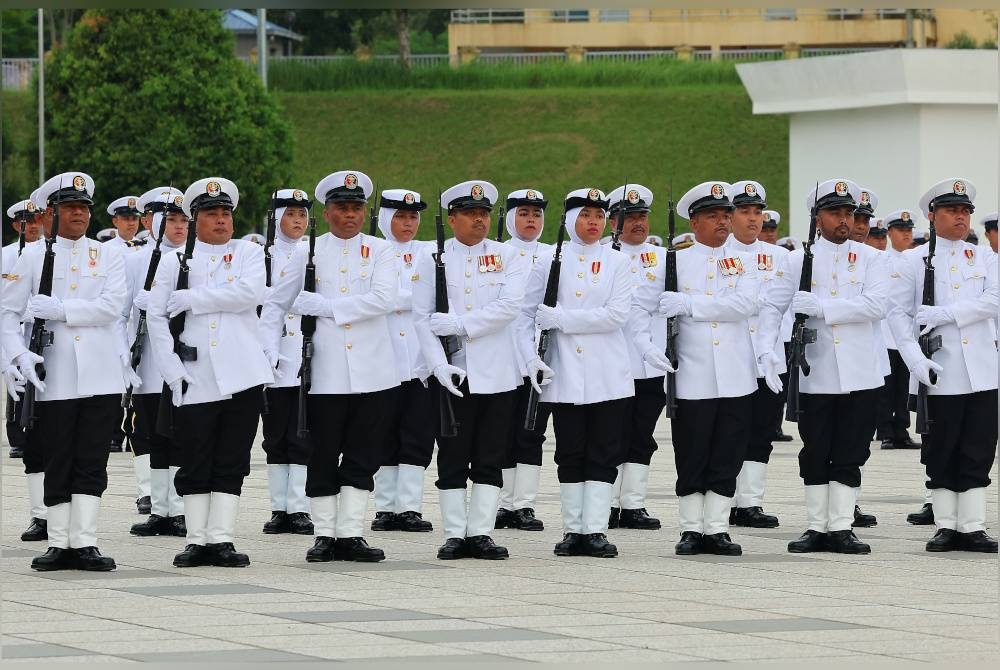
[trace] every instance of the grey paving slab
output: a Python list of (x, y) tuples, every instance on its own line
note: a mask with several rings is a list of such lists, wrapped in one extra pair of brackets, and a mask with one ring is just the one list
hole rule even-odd
[[(691, 560), (712, 563), (729, 563), (734, 561), (738, 563), (773, 563), (777, 562), (788, 563), (800, 562), (801, 563), (817, 563), (816, 559), (800, 555), (785, 553), (781, 553), (759, 554), (750, 552), (744, 547), (744, 552), (742, 556), (735, 557), (708, 555), (684, 556), (672, 556), (681, 560)], [(737, 537), (735, 541), (739, 542), (740, 538)]]
[(456, 654), (436, 656), (429, 655), (394, 656), (364, 659), (351, 659), (351, 665), (361, 665), (370, 664), (379, 667), (387, 663), (404, 663), (408, 666), (412, 664), (428, 664), (421, 667), (430, 667), (434, 664), (443, 662), (471, 664), (488, 663), (504, 663), (509, 664), (513, 662), (513, 658), (500, 655), (470, 653), (472, 654)]
[(119, 587), (116, 590), (142, 595), (155, 596), (197, 596), (232, 595), (266, 593), (282, 593), (282, 590), (250, 584), (220, 583), (216, 584), (188, 585), (183, 584), (154, 586)]
[(41, 643), (39, 644), (28, 644), (4, 645), (0, 650), (0, 658), (7, 659), (39, 659), (55, 657), (91, 655), (95, 652), (60, 645)]
[(46, 549), (45, 543), (41, 543), (38, 550), (34, 551), (26, 549), (19, 549), (4, 547), (0, 550), (0, 558), (27, 558), (36, 556), (42, 554)]
[(268, 613), (270, 616), (303, 622), (315, 623), (362, 622), (449, 619), (441, 615), (408, 610), (392, 609), (369, 609), (367, 610), (328, 611), (273, 612)]
[(124, 657), (139, 661), (162, 663), (232, 663), (255, 662), (307, 662), (319, 660), (315, 657), (306, 655), (274, 650), (249, 648), (245, 649), (181, 652), (152, 652), (132, 654), (120, 654)]
[(789, 618), (785, 619), (756, 619), (721, 621), (684, 622), (677, 625), (733, 633), (766, 633), (796, 631), (817, 631), (855, 629), (865, 629), (870, 627), (864, 625), (813, 618)]
[(424, 631), (404, 631), (387, 633), (383, 635), (420, 642), (435, 643), (483, 642), (496, 642), (530, 640), (542, 640), (571, 639), (563, 635), (534, 630), (511, 628), (497, 628), (491, 629), (456, 630)]
[(162, 571), (125, 568), (118, 568), (113, 571), (99, 573), (73, 570), (35, 573), (32, 575), (40, 578), (61, 581), (136, 579), (169, 578), (176, 578), (175, 574)]
[[(731, 534), (738, 536), (743, 534), (780, 540), (797, 540), (805, 529), (804, 524), (802, 530), (790, 531), (773, 531), (769, 530), (765, 531), (750, 529), (731, 529)], [(871, 540), (896, 540), (900, 538), (872, 533), (865, 529), (854, 529), (857, 536), (864, 541)]]
[(347, 562), (335, 561), (323, 563), (306, 563), (294, 565), (293, 567), (320, 572), (345, 573), (364, 572), (381, 572), (452, 569), (449, 566), (415, 561), (397, 560), (386, 560), (376, 563)]

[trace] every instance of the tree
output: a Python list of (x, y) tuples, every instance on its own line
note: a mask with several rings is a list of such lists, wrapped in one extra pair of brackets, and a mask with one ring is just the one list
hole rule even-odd
[(400, 65), (407, 70), (411, 69), (410, 55), (411, 57), (410, 35), (409, 12), (406, 8), (395, 10), (397, 22), (397, 31), (399, 46)]
[(97, 185), (95, 218), (103, 218), (103, 204), (126, 194), (136, 194), (158, 185), (171, 183), (182, 190), (197, 178), (216, 175), (232, 179), (242, 191), (236, 218), (240, 230), (256, 228), (265, 213), (270, 192), (287, 183), (293, 146), (290, 128), (250, 67), (235, 58), (232, 35), (222, 27), (218, 10), (88, 10), (70, 32), (64, 45), (53, 50), (47, 62), (46, 78), (49, 172), (78, 169), (93, 175)]

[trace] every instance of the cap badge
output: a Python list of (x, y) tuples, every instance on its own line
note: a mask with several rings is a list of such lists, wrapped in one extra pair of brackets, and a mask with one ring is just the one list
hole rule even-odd
[(771, 220), (771, 216), (769, 213), (765, 213), (763, 216), (763, 221), (768, 222), (772, 221)]
[(305, 194), (303, 191), (299, 190), (295, 190), (293, 193), (293, 199), (299, 201), (305, 200), (306, 198)]
[(136, 204), (136, 199), (134, 198), (129, 198), (127, 201), (127, 206), (130, 208), (135, 208)]
[(966, 184), (962, 181), (956, 181), (953, 185), (953, 190), (954, 194), (959, 195), (966, 195)]
[(73, 178), (73, 187), (77, 190), (84, 191), (86, 187), (86, 182), (83, 176), (78, 175)]
[(358, 179), (356, 175), (352, 173), (348, 173), (344, 179), (344, 186), (349, 189), (357, 188), (358, 184)]
[(176, 196), (175, 196), (173, 201), (175, 205), (179, 207), (182, 205), (183, 201), (183, 196), (179, 195), (178, 195)]
[(587, 197), (591, 200), (596, 201), (600, 199), (600, 192), (597, 188), (593, 188), (588, 191)]
[(866, 191), (862, 191), (860, 195), (860, 203), (863, 205), (870, 205), (870, 194)]
[(485, 193), (484, 189), (480, 184), (476, 184), (472, 186), (470, 193), (473, 200), (483, 200)]
[(525, 195), (526, 199), (531, 200), (533, 200), (537, 198), (536, 192), (533, 190), (528, 190)]
[(628, 191), (626, 198), (630, 204), (637, 204), (640, 200), (640, 195), (638, 191), (634, 189)]
[(403, 201), (406, 204), (412, 204), (415, 202), (415, 198), (413, 193), (412, 193), (407, 192), (404, 196)]
[(26, 211), (31, 212), (35, 211), (35, 206), (33, 202), (34, 201), (29, 200), (27, 203), (26, 207)]
[(904, 222), (907, 222), (911, 220), (910, 213), (907, 211), (903, 211), (900, 216), (900, 220)]
[(835, 194), (839, 196), (846, 196), (849, 192), (849, 188), (846, 182), (838, 181), (835, 185)]
[(206, 192), (209, 196), (213, 197), (217, 197), (221, 192), (221, 185), (217, 182), (213, 181), (209, 181), (206, 186)]
[(757, 195), (757, 191), (754, 184), (746, 184), (744, 190), (745, 190), (745, 194), (749, 196), (753, 196)]
[(722, 199), (725, 195), (725, 190), (722, 184), (713, 184), (711, 188), (711, 196), (716, 199)]

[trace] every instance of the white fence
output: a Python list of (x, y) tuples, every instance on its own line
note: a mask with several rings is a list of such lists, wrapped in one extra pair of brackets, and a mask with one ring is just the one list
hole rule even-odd
[(25, 90), (30, 86), (37, 63), (37, 58), (6, 58), (2, 60), (2, 88), (8, 90)]

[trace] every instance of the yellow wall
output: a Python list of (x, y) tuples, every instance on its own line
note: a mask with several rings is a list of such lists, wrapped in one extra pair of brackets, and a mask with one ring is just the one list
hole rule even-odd
[(943, 46), (949, 43), (955, 35), (963, 30), (981, 43), (985, 41), (997, 42), (997, 10), (941, 9), (934, 10), (937, 21), (937, 33), (939, 37), (939, 44)]

